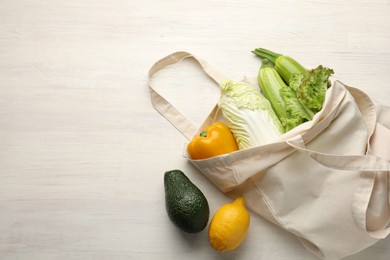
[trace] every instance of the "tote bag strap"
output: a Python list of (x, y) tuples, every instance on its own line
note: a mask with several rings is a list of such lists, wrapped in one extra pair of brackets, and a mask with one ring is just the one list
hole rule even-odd
[(367, 94), (360, 90), (352, 87), (346, 86), (346, 87), (349, 92), (354, 98), (358, 107), (367, 126), (368, 137), (367, 144), (367, 152), (368, 152), (389, 160), (390, 158), (390, 130), (383, 125), (378, 122), (377, 114), (377, 110), (375, 105)]
[(175, 127), (189, 140), (193, 138), (196, 133), (197, 129), (192, 122), (191, 122), (179, 111), (167, 100), (158, 93), (153, 87), (151, 83), (153, 75), (158, 71), (168, 66), (179, 62), (187, 58), (191, 58), (195, 60), (200, 66), (203, 71), (214, 81), (219, 85), (223, 80), (227, 79), (227, 77), (211, 66), (205, 61), (189, 53), (190, 52), (180, 51), (171, 54), (161, 59), (154, 64), (150, 69), (148, 75), (148, 83), (151, 101), (152, 104), (157, 111), (164, 117)]
[[(371, 194), (373, 187), (373, 181), (368, 181), (376, 175), (369, 174), (375, 172), (375, 173), (390, 174), (390, 162), (383, 158), (372, 155), (339, 155), (323, 153), (306, 148), (303, 138), (299, 135), (286, 141), (287, 144), (298, 151), (306, 154), (325, 167), (345, 171), (359, 171), (364, 173), (362, 174), (367, 174), (363, 179), (365, 185), (361, 185), (355, 196), (359, 197), (352, 206), (352, 210), (358, 223), (362, 228), (366, 226), (366, 221), (365, 216), (366, 208), (361, 204), (360, 196), (365, 197), (367, 193)], [(370, 236), (380, 239), (385, 237), (390, 234), (390, 227), (388, 227), (383, 229), (369, 232)], [(390, 193), (388, 193), (388, 202), (390, 207)], [(390, 188), (390, 182), (388, 182), (389, 190)]]
[(375, 106), (374, 104), (368, 95), (362, 91), (356, 88), (348, 86), (346, 86), (346, 87), (348, 91), (353, 97), (362, 115), (362, 117), (367, 127), (367, 145), (367, 152), (371, 149), (370, 144), (370, 140), (374, 133), (377, 125), (377, 116)]

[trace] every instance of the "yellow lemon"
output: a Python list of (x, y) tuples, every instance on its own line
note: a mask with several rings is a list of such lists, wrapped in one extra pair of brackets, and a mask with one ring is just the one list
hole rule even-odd
[(244, 198), (240, 195), (233, 203), (224, 205), (219, 208), (213, 217), (210, 224), (209, 229), (209, 239), (212, 247), (218, 251), (223, 252), (235, 249), (241, 244), (245, 237), (249, 226), (250, 221), (250, 217), (248, 212), (245, 207), (245, 202)]

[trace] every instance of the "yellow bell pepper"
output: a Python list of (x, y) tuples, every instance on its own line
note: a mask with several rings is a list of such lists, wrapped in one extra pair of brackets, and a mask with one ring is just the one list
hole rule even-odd
[(220, 122), (217, 122), (212, 125), (206, 128), (199, 136), (195, 136), (189, 144), (187, 149), (189, 154), (192, 159), (203, 159), (210, 158), (215, 156), (232, 152), (238, 150), (238, 147), (232, 133), (228, 127), (224, 123)]

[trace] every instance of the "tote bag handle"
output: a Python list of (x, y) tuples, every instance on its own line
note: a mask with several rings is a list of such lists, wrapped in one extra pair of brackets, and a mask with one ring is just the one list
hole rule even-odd
[(200, 65), (202, 70), (214, 81), (219, 84), (224, 80), (228, 78), (205, 61), (189, 53), (190, 52), (181, 51), (180, 52), (176, 52), (165, 57), (156, 62), (150, 69), (148, 75), (148, 82), (151, 101), (154, 108), (185, 136), (190, 141), (197, 132), (197, 127), (191, 122), (179, 111), (167, 100), (158, 93), (153, 87), (151, 83), (153, 75), (158, 71), (168, 66), (179, 62), (187, 58), (192, 58)]
[[(358, 171), (362, 172), (364, 176), (361, 180), (360, 188), (355, 192), (355, 199), (352, 208), (357, 224), (362, 228), (366, 228), (366, 212), (369, 201), (361, 202), (366, 198), (365, 194), (371, 194), (373, 188), (375, 175), (376, 173), (385, 174), (390, 178), (390, 162), (383, 158), (372, 155), (340, 155), (323, 153), (306, 148), (303, 138), (299, 135), (286, 141), (286, 143), (297, 151), (304, 153), (320, 164), (328, 168), (346, 171)], [(371, 236), (380, 239), (384, 238), (390, 234), (390, 227), (369, 232)], [(388, 179), (388, 203), (390, 208), (390, 179)]]
[[(197, 127), (191, 122), (167, 100), (158, 93), (153, 87), (151, 83), (154, 74), (160, 70), (168, 66), (179, 62), (187, 58), (192, 58), (199, 64), (201, 68), (212, 80), (220, 85), (223, 80), (228, 79), (225, 75), (213, 67), (204, 60), (186, 51), (180, 51), (171, 54), (161, 59), (152, 65), (148, 73), (148, 83), (151, 101), (154, 108), (185, 136), (189, 141), (196, 133)], [(348, 90), (355, 99), (361, 111), (368, 128), (369, 138), (371, 137), (375, 130), (376, 124), (376, 115), (374, 106), (370, 99), (364, 92), (352, 87), (347, 87)]]

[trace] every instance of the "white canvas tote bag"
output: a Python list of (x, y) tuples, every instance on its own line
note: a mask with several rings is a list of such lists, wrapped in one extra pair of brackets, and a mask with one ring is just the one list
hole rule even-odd
[[(390, 204), (390, 108), (376, 104), (363, 92), (335, 81), (328, 90), (323, 108), (313, 119), (289, 131), (274, 143), (247, 149), (203, 160), (193, 160), (188, 158), (205, 176), (223, 192), (232, 197), (242, 194), (245, 198), (249, 208), (261, 216), (296, 236), (306, 249), (323, 259), (339, 259), (357, 253), (389, 235)], [(224, 121), (217, 104), (200, 127), (196, 127), (166, 100), (153, 89), (150, 80), (155, 72), (167, 66), (178, 62), (185, 58), (191, 58), (198, 62), (207, 75), (218, 84), (228, 78), (204, 61), (186, 52), (176, 52), (156, 62), (149, 71), (149, 85), (150, 95), (153, 106), (179, 130), (189, 140), (215, 121)]]

